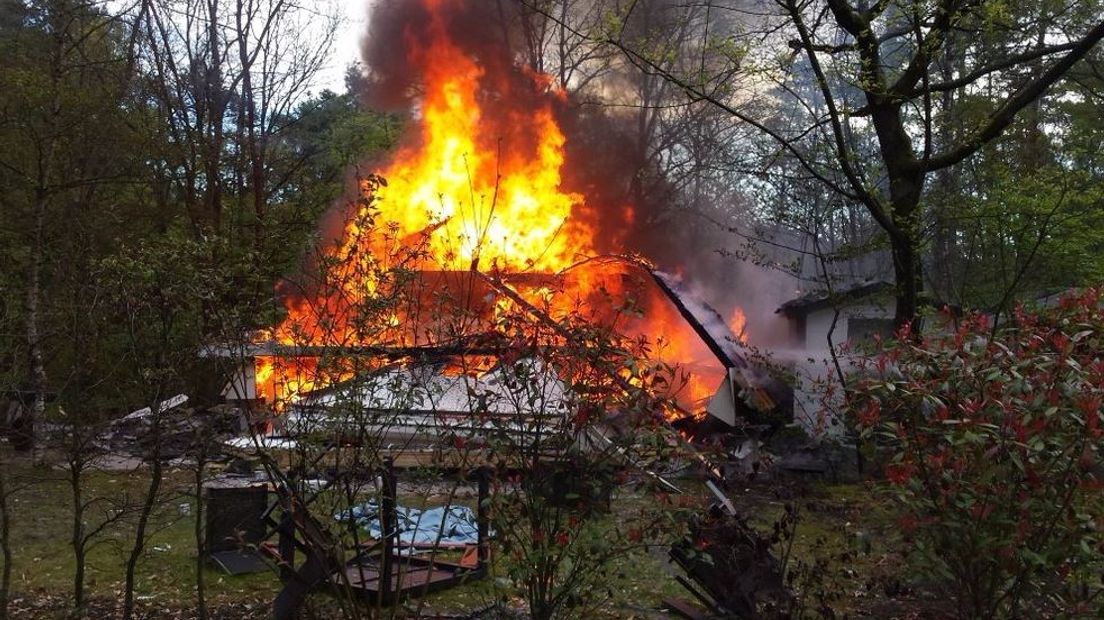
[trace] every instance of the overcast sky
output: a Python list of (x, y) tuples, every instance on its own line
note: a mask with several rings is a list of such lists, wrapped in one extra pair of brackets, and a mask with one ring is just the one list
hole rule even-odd
[(323, 72), (319, 77), (318, 90), (327, 88), (339, 93), (344, 91), (344, 77), (346, 69), (350, 64), (359, 60), (359, 42), (366, 28), (369, 0), (347, 0), (334, 3), (336, 7), (343, 12), (343, 19), (338, 30), (331, 58)]

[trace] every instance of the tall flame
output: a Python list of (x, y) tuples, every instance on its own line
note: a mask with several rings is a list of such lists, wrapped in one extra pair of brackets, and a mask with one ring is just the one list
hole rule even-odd
[[(592, 253), (592, 229), (570, 215), (583, 204), (583, 196), (560, 190), (565, 138), (555, 118), (554, 105), (563, 101), (564, 95), (547, 76), (519, 68), (512, 82), (490, 75), (454, 41), (439, 10), (431, 10), (430, 42), (407, 40), (408, 58), (421, 70), (424, 82), (419, 138), (401, 148), (381, 173), (389, 184), (378, 192), (382, 220), (397, 223), (399, 238), (428, 231), (428, 256), (436, 269), (468, 269), (476, 260), (485, 268), (558, 271), (570, 265), (577, 256)], [(516, 105), (507, 105), (512, 92), (500, 92), (493, 108), (487, 105), (487, 88), (513, 90), (519, 81), (534, 92), (544, 94), (535, 110), (524, 103), (534, 100), (531, 92)], [(426, 2), (431, 9), (439, 9), (440, 2)]]
[[(431, 272), (464, 272), (474, 269), (499, 273), (561, 273), (582, 258), (595, 255), (596, 234), (584, 196), (562, 189), (566, 138), (556, 118), (566, 101), (566, 94), (546, 75), (528, 69), (483, 62), (452, 34), (445, 12), (459, 0), (420, 0), (429, 20), (418, 24), (418, 34), (404, 34), (406, 59), (420, 78), (421, 92), (415, 131), (378, 172), (387, 184), (365, 186), (371, 200), (361, 202), (341, 231), (341, 237), (323, 250), (336, 266), (337, 283), (325, 291), (286, 299), (288, 318), (267, 337), (285, 344), (338, 345), (382, 344), (381, 332), (363, 333), (347, 308), (378, 293), (373, 268), (393, 254), (396, 246), (417, 245), (420, 249), (411, 268)], [(653, 290), (641, 303), (647, 315), (629, 329), (657, 341), (656, 355), (670, 363), (690, 362), (689, 398), (696, 403), (709, 396), (723, 372), (702, 342), (691, 333), (669, 302)], [(523, 292), (532, 304), (544, 308), (558, 305), (561, 313), (569, 312), (570, 301), (600, 291), (624, 296), (621, 273), (596, 264), (574, 269), (558, 282), (569, 294), (560, 296), (544, 281)], [(279, 402), (320, 384), (316, 363), (257, 358), (257, 379), (264, 397)], [(512, 301), (501, 298), (490, 302), (491, 324), (514, 306)], [(421, 344), (421, 336), (389, 336), (391, 344)], [(403, 318), (392, 314), (392, 325), (401, 327)], [(632, 210), (618, 205), (630, 220)], [(364, 219), (373, 216), (372, 227)]]

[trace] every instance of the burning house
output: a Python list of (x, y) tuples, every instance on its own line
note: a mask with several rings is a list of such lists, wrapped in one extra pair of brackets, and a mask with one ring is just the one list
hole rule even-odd
[[(413, 103), (417, 111), (410, 133), (376, 175), (361, 178), (355, 198), (324, 223), (317, 256), (299, 274), (280, 285), (287, 318), (242, 348), (220, 352), (243, 361), (224, 393), (226, 399), (264, 404), (283, 413), (288, 424), (320, 410), (337, 411), (353, 402), (360, 410), (402, 410), (408, 419), (394, 427), (393, 439), (404, 441), (454, 425), (474, 411), (529, 416), (550, 412), (562, 415), (573, 407), (567, 371), (551, 361), (559, 351), (600, 341), (624, 353), (677, 368), (670, 389), (678, 410), (667, 415), (695, 420), (707, 414), (729, 426), (786, 407), (782, 391), (740, 354), (741, 328), (733, 330), (712, 307), (684, 291), (678, 278), (659, 271), (642, 258), (625, 256), (624, 233), (634, 218), (633, 205), (593, 204), (585, 183), (572, 182), (588, 162), (569, 158), (563, 122), (572, 112), (566, 92), (549, 76), (517, 64), (501, 40), (479, 34), (477, 9), (429, 1), (403, 4), (377, 19), (402, 35), (401, 47), (390, 37), (389, 62), (374, 64), (368, 82)], [(518, 382), (519, 350), (527, 380), (541, 383), (548, 393), (509, 406), (501, 385)], [(614, 382), (634, 380), (616, 376), (603, 379)], [(368, 48), (387, 46), (376, 40)]]
[[(573, 319), (558, 315), (551, 301), (576, 284), (563, 277), (554, 293), (546, 288), (552, 279), (542, 278), (541, 305), (527, 301), (528, 289), (479, 272), (449, 274), (456, 282), (445, 290), (434, 286), (433, 302), (405, 300), (423, 312), (417, 323), (404, 318), (384, 323), (393, 340), (368, 346), (262, 341), (225, 354), (244, 361), (223, 392), (228, 401), (248, 401), (281, 411), (281, 426), (294, 434), (317, 431), (340, 432), (345, 417), (363, 424), (365, 415), (380, 414), (374, 430), (396, 446), (413, 449), (431, 447), (438, 437), (460, 435), (472, 440), (485, 431), (509, 427), (522, 434), (541, 416), (551, 425), (569, 415), (579, 405), (564, 375), (579, 369), (562, 367), (565, 356), (578, 355), (578, 333), (565, 326)], [(625, 331), (617, 336), (632, 355), (675, 367), (671, 396), (676, 404), (666, 415), (686, 428), (699, 426), (707, 415), (721, 429), (758, 421), (788, 405), (786, 389), (742, 356), (739, 340), (717, 311), (684, 289), (675, 276), (618, 261), (608, 272), (601, 304), (573, 303), (571, 313), (585, 313), (582, 322), (607, 328), (616, 323)], [(644, 337), (654, 316), (664, 317), (666, 333), (654, 342)], [(473, 279), (487, 285), (458, 308), (454, 290), (471, 290)], [(431, 272), (412, 274), (413, 283), (442, 275)], [(513, 346), (522, 331), (529, 342)], [(534, 338), (547, 346), (531, 347)], [(616, 285), (617, 297), (608, 293)]]

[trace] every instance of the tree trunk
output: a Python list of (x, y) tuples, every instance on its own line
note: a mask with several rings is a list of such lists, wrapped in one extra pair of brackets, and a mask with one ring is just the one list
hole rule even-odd
[(891, 237), (892, 250), (896, 283), (896, 306), (894, 322), (895, 326), (898, 330), (906, 326), (911, 326), (919, 311), (919, 298), (921, 289), (919, 283), (921, 271), (919, 261), (918, 243), (908, 236), (895, 239)]
[[(925, 174), (917, 159), (904, 123), (900, 102), (892, 100), (879, 92), (867, 91), (866, 95), (888, 181), (888, 203), (883, 206), (892, 224), (880, 223), (889, 237), (896, 281), (896, 294), (895, 327), (899, 330), (912, 323), (917, 316), (921, 286), (919, 205), (925, 178)], [(881, 76), (876, 71), (865, 76), (873, 84), (881, 83)], [(864, 57), (865, 62), (874, 62), (878, 60)]]
[(207, 615), (205, 592), (205, 578), (204, 571), (206, 559), (206, 552), (203, 522), (204, 513), (203, 508), (203, 487), (206, 458), (206, 446), (197, 451), (196, 460), (197, 458), (194, 482), (195, 497), (194, 524), (194, 533), (197, 556), (195, 569), (196, 573), (196, 590), (197, 620), (207, 620)]
[(32, 239), (26, 302), (26, 337), (28, 348), (28, 366), (32, 401), (27, 409), (26, 431), (29, 435), (34, 464), (40, 465), (45, 463), (45, 447), (42, 443), (41, 431), (45, 410), (47, 379), (42, 348), (40, 307), (41, 295), (41, 277), (45, 248), (44, 231), (59, 133), (59, 118), (61, 107), (61, 80), (67, 47), (65, 42), (67, 19), (59, 7), (52, 7), (47, 16), (53, 31), (51, 55), (49, 121), (39, 146), (32, 218)]
[(26, 418), (22, 426), (27, 440), (26, 446), (32, 450), (34, 464), (44, 463), (44, 447), (41, 440), (41, 427), (45, 409), (47, 379), (42, 348), (40, 322), (41, 275), (43, 259), (43, 239), (45, 219), (48, 197), (44, 190), (38, 190), (34, 204), (32, 242), (26, 304), (26, 334), (30, 380), (30, 387), (32, 394), (30, 406), (25, 409)]
[(73, 610), (78, 617), (82, 614), (85, 602), (84, 580), (86, 561), (84, 544), (83, 509), (83, 499), (81, 489), (81, 466), (78, 462), (70, 461), (70, 472), (71, 500), (73, 508), (71, 535), (71, 544), (74, 552), (75, 568), (73, 580)]
[[(263, 154), (257, 131), (257, 112), (256, 93), (254, 89), (252, 67), (254, 57), (250, 55), (249, 44), (251, 23), (241, 0), (236, 5), (235, 19), (238, 57), (241, 67), (241, 102), (244, 120), (239, 120), (240, 125), (244, 125), (245, 144), (249, 165), (249, 183), (252, 196), (254, 216), (254, 248), (257, 253), (257, 260), (261, 260), (261, 253), (263, 242), (265, 211), (265, 192)], [(262, 89), (266, 80), (262, 75)]]
[(123, 620), (132, 620), (134, 616), (134, 590), (137, 565), (144, 551), (147, 540), (147, 528), (160, 491), (163, 474), (160, 451), (160, 422), (159, 399), (155, 398), (151, 406), (153, 425), (151, 431), (153, 447), (149, 456), (150, 464), (150, 480), (139, 516), (132, 548), (126, 563), (123, 614)]
[(890, 211), (893, 222), (893, 230), (887, 231), (893, 259), (896, 287), (895, 327), (899, 330), (912, 325), (919, 311), (919, 298), (923, 287), (922, 276), (920, 239), (919, 205), (923, 189), (924, 175), (919, 169), (911, 166), (912, 161), (910, 156), (899, 161), (886, 158), (889, 175)]
[[(1030, 174), (1037, 172), (1048, 163), (1046, 136), (1043, 129), (1042, 97), (1033, 100), (1024, 110), (1025, 130), (1025, 142), (1020, 153), (1025, 173)], [(1035, 45), (1039, 47), (1045, 46), (1047, 35), (1047, 26), (1050, 22), (1045, 8), (1041, 8), (1041, 13), (1038, 17)], [(1032, 73), (1037, 74), (1042, 72), (1043, 63), (1041, 59), (1030, 64)]]
[[(952, 200), (957, 199), (957, 180), (949, 168), (937, 172), (934, 181), (937, 199), (933, 207), (934, 222), (933, 233), (933, 253), (930, 274), (934, 294), (947, 301), (955, 300), (954, 289), (954, 263), (956, 256), (955, 223), (950, 217)], [(953, 142), (953, 126), (957, 113), (953, 91), (948, 90), (940, 95), (940, 103), (943, 113), (933, 136), (934, 143), (941, 149)], [(944, 58), (939, 64), (939, 75), (944, 82), (954, 78), (953, 62)], [(957, 58), (953, 42), (947, 42), (947, 58)]]
[(207, 128), (211, 132), (205, 161), (206, 203), (209, 232), (221, 233), (222, 197), (222, 152), (224, 144), (224, 118), (226, 107), (222, 70), (221, 43), (219, 35), (218, 0), (207, 0), (208, 10), (208, 43), (211, 55), (211, 65), (205, 86), (210, 117)]
[(0, 453), (0, 555), (2, 555), (3, 565), (0, 575), (0, 620), (8, 620), (8, 606), (12, 569), (12, 553), (10, 543), (10, 530), (11, 508), (8, 502), (8, 493), (6, 464), (2, 461), (4, 456)]

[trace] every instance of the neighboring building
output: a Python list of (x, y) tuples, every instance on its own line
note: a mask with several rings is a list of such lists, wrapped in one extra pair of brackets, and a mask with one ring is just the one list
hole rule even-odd
[[(806, 294), (782, 304), (775, 312), (787, 318), (790, 325), (790, 339), (788, 345), (793, 353), (790, 357), (797, 380), (794, 397), (795, 419), (810, 433), (839, 432), (835, 421), (825, 420), (821, 398), (822, 388), (816, 384), (828, 380), (836, 380), (836, 368), (831, 359), (832, 348), (836, 351), (842, 370), (847, 373), (851, 367), (849, 352), (893, 337), (896, 307), (894, 283), (879, 279), (861, 282), (829, 292), (821, 291)], [(946, 304), (929, 299), (921, 299), (921, 306), (941, 308)], [(955, 314), (961, 309), (953, 307)]]
[[(844, 430), (839, 420), (832, 419), (822, 400), (823, 382), (835, 380), (836, 367), (831, 358), (831, 347), (839, 354), (841, 345), (848, 343), (853, 347), (872, 342), (877, 338), (887, 339), (893, 335), (893, 321), (896, 308), (893, 283), (882, 280), (873, 280), (855, 284), (841, 290), (812, 292), (784, 303), (775, 311), (788, 319), (791, 326), (789, 348), (795, 353), (789, 358), (797, 380), (794, 389), (794, 420), (811, 436), (835, 435)], [(845, 355), (841, 361), (845, 373), (850, 364)]]
[(893, 322), (896, 309), (893, 284), (882, 280), (876, 280), (858, 284), (830, 294), (826, 290), (810, 293), (782, 304), (776, 311), (790, 320), (792, 327), (792, 346), (812, 351), (828, 349), (830, 337), (832, 346), (836, 347), (845, 342), (856, 344), (873, 340), (875, 336), (885, 339), (894, 335)]

